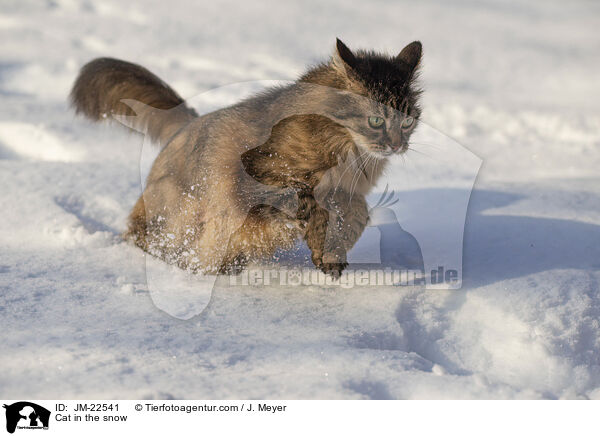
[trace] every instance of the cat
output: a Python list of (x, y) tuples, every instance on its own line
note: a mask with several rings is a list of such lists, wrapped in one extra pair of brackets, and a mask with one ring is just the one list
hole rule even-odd
[(313, 265), (337, 278), (347, 265), (346, 254), (359, 238), (368, 222), (368, 209), (365, 196), (376, 183), (391, 156), (405, 152), (421, 114), (417, 79), (422, 53), (421, 43), (415, 40), (393, 57), (369, 51), (352, 51), (338, 38), (334, 52), (329, 60), (313, 67), (290, 85), (274, 87), (231, 106), (199, 117), (174, 90), (148, 70), (136, 64), (109, 58), (94, 59), (82, 68), (69, 96), (76, 111), (97, 122), (116, 116), (132, 116), (132, 126), (145, 132), (162, 147), (148, 176), (145, 189), (131, 212), (125, 237), (146, 251), (182, 268), (209, 273), (236, 273), (250, 262), (273, 256), (276, 249), (290, 249), (303, 237), (310, 249)]

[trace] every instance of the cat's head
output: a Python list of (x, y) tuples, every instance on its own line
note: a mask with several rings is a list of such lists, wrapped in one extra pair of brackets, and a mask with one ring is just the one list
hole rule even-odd
[(336, 88), (342, 92), (331, 98), (328, 105), (333, 119), (344, 126), (348, 130), (359, 149), (380, 158), (407, 151), (410, 136), (416, 127), (421, 113), (418, 100), (421, 92), (416, 83), (422, 52), (421, 43), (417, 41), (407, 44), (396, 57), (365, 51), (351, 51), (341, 40), (337, 39), (336, 48), (330, 62), (313, 78), (317, 79), (322, 77), (325, 81), (315, 80), (315, 82)]

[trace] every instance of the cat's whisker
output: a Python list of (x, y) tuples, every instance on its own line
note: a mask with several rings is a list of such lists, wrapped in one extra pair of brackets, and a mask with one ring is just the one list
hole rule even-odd
[[(360, 177), (361, 172), (360, 168), (357, 168), (354, 173), (351, 180), (350, 187), (350, 194), (348, 204), (350, 204), (354, 191), (354, 182), (356, 178), (357, 182), (357, 184)], [(369, 157), (368, 155), (367, 160)]]
[(420, 154), (429, 158), (433, 158), (433, 157), (429, 155), (418, 150), (413, 149), (409, 148), (408, 147), (407, 151), (410, 151)]
[(362, 152), (364, 153), (360, 153), (360, 150), (358, 150), (359, 154), (352, 162), (352, 163), (347, 166), (340, 176), (337, 184), (333, 191), (334, 195), (336, 193), (340, 185), (343, 180), (343, 177), (348, 170), (353, 167), (356, 162), (363, 156), (369, 152), (367, 151)]
[(360, 177), (360, 172), (361, 172), (359, 168), (357, 168), (353, 174), (352, 177), (350, 185), (350, 190), (348, 204), (349, 205), (351, 201), (353, 195), (354, 187), (354, 182), (356, 178), (357, 180), (357, 176)]
[[(357, 155), (356, 158), (349, 164), (348, 164), (340, 176), (339, 180), (335, 188), (334, 187), (334, 192), (336, 192), (343, 179), (343, 177), (348, 170), (353, 167), (353, 166), (364, 153)], [(357, 151), (360, 153), (360, 152), (358, 149)], [(348, 161), (350, 159), (349, 157)]]
[[(364, 166), (361, 170), (367, 179), (366, 170), (367, 165), (376, 157), (370, 154), (369, 154), (364, 162)], [(360, 180), (360, 172), (359, 174), (357, 170), (358, 176), (357, 178), (356, 176), (356, 183), (355, 181), (353, 188), (351, 185), (351, 192), (349, 200), (349, 204), (351, 200), (355, 190), (358, 186), (358, 184)], [(353, 180), (354, 182), (354, 177)]]
[(410, 144), (410, 145), (414, 145), (425, 146), (431, 147), (437, 150), (441, 150), (441, 148), (438, 144), (422, 142), (415, 141), (411, 141)]

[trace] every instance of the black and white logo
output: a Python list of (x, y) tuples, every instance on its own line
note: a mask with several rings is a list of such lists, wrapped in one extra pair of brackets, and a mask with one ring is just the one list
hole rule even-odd
[(16, 429), (48, 429), (51, 412), (45, 408), (34, 403), (25, 401), (21, 401), (8, 405), (2, 405), (6, 410), (6, 430), (10, 433), (14, 433)]

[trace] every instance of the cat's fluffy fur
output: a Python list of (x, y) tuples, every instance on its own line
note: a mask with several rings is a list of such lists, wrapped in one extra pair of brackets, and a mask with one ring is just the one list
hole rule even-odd
[[(71, 100), (77, 111), (96, 121), (116, 115), (133, 115), (133, 127), (146, 132), (163, 147), (149, 174), (144, 192), (133, 208), (125, 236), (143, 249), (181, 267), (208, 272), (229, 272), (243, 266), (250, 260), (272, 256), (276, 249), (291, 247), (303, 236), (312, 252), (312, 261), (319, 268), (336, 276), (346, 267), (346, 253), (360, 236), (368, 220), (368, 208), (364, 197), (384, 170), (387, 155), (405, 150), (414, 125), (407, 129), (403, 126), (419, 117), (418, 96), (414, 83), (421, 55), (421, 43), (411, 43), (395, 58), (368, 52), (353, 53), (339, 39), (332, 59), (311, 69), (292, 85), (272, 89), (227, 108), (198, 117), (168, 85), (139, 65), (108, 58), (96, 59), (83, 67), (71, 93)], [(367, 120), (371, 115), (385, 119), (385, 125), (377, 129), (368, 126)]]

